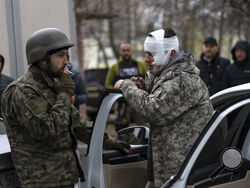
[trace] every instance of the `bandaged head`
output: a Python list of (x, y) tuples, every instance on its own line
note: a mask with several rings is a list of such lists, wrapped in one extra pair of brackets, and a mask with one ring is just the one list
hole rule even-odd
[(150, 52), (153, 57), (154, 61), (153, 63), (154, 67), (153, 73), (156, 74), (160, 71), (161, 71), (163, 67), (164, 67), (169, 63), (170, 59), (170, 55), (172, 50), (174, 50), (178, 51), (179, 49), (179, 45), (178, 38), (175, 36), (173, 36), (169, 38), (164, 37), (165, 35), (165, 30), (161, 29), (152, 32), (148, 35), (144, 43), (144, 51), (146, 52)]

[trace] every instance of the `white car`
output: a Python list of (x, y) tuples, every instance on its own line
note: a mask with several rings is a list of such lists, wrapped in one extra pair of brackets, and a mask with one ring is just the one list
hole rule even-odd
[[(250, 123), (250, 83), (226, 89), (220, 92), (211, 97), (215, 112), (212, 118), (195, 143), (178, 173), (170, 178), (161, 188), (171, 187), (172, 188), (212, 187), (217, 188), (231, 187), (244, 188), (250, 187)], [(131, 141), (132, 147), (132, 151), (130, 155), (125, 155), (118, 151), (114, 150), (103, 150), (103, 139), (106, 125), (112, 121), (111, 115), (112, 107), (117, 100), (123, 98), (122, 94), (117, 91), (107, 91), (103, 96), (93, 128), (89, 147), (79, 147), (80, 152), (82, 157), (81, 164), (85, 174), (86, 182), (79, 182), (76, 187), (83, 188), (144, 188), (146, 183), (147, 167), (147, 142), (149, 135), (149, 129), (144, 126), (132, 126), (119, 131), (118, 136), (121, 139), (126, 138), (125, 141)], [(10, 154), (9, 149), (4, 152), (0, 153), (0, 184), (5, 185), (8, 180), (4, 174), (4, 159), (3, 155)], [(13, 177), (10, 181), (14, 182), (13, 165), (10, 164), (8, 168), (12, 173)], [(4, 142), (0, 142), (1, 148)], [(11, 183), (9, 187), (15, 187)], [(5, 143), (7, 149), (9, 145)]]
[(0, 188), (14, 188), (19, 187), (18, 180), (17, 182), (17, 177), (15, 171), (11, 158), (11, 151), (9, 142), (2, 119), (0, 117)]

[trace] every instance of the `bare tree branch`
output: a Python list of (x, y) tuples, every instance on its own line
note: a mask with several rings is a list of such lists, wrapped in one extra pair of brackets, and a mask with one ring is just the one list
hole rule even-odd
[(234, 1), (236, 0), (230, 0), (229, 3), (229, 5), (241, 14), (248, 17), (249, 20), (250, 18), (250, 2), (249, 4), (248, 0), (240, 0)]

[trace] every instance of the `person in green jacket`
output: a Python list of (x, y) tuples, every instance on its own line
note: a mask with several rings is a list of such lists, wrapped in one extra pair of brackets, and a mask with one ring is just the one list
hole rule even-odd
[[(18, 79), (10, 84), (2, 95), (2, 110), (4, 122), (10, 143), (13, 161), (21, 187), (30, 188), (56, 188), (60, 187), (67, 188), (73, 188), (80, 177), (84, 181), (83, 173), (76, 153), (77, 139), (88, 144), (90, 137), (90, 127), (92, 123), (85, 120), (79, 113), (72, 103), (72, 98), (75, 86), (67, 67), (68, 63), (68, 49), (74, 45), (61, 30), (54, 28), (44, 28), (33, 33), (29, 38), (26, 44), (26, 54), (29, 67), (26, 73)], [(118, 149), (126, 153), (130, 153), (130, 147), (128, 144), (112, 139), (105, 135), (104, 144), (105, 149)]]
[(116, 64), (112, 65), (108, 72), (105, 83), (105, 87), (108, 89), (113, 89), (113, 87), (116, 81), (120, 79), (127, 79), (132, 77), (133, 76), (139, 76), (144, 77), (145, 73), (147, 72), (147, 68), (145, 64), (142, 62), (135, 60), (132, 56), (132, 49), (130, 44), (126, 43), (122, 43), (120, 46), (120, 55), (119, 60)]
[[(130, 44), (126, 43), (122, 43), (120, 46), (120, 54), (119, 61), (113, 65), (111, 67), (108, 72), (105, 83), (105, 87), (108, 89), (113, 89), (114, 87), (115, 82), (119, 80), (120, 79), (129, 79), (134, 76), (144, 77), (144, 76), (147, 71), (147, 69), (146, 64), (140, 61), (135, 60), (132, 56), (132, 49)], [(118, 101), (117, 105), (115, 105), (114, 109), (117, 113), (118, 115), (115, 121), (115, 127), (117, 131), (128, 126), (130, 122), (134, 122), (132, 121), (138, 122), (139, 120), (138, 119), (124, 101)], [(123, 111), (123, 114), (121, 114), (121, 111)]]

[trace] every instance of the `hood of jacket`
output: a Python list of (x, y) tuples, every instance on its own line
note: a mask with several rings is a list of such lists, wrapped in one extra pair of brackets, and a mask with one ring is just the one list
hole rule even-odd
[(235, 50), (238, 49), (242, 49), (246, 50), (247, 54), (246, 60), (249, 61), (250, 61), (250, 46), (248, 42), (248, 41), (243, 40), (239, 40), (232, 49), (231, 51), (232, 57), (234, 61), (237, 61), (235, 54)]
[(168, 65), (165, 67), (163, 69), (157, 76), (165, 77), (169, 72), (174, 72), (175, 76), (181, 73), (182, 72), (186, 72), (188, 73), (195, 74), (199, 75), (200, 71), (199, 70), (195, 65), (195, 60), (193, 55), (191, 54), (184, 53), (183, 51), (178, 51), (173, 57)]

